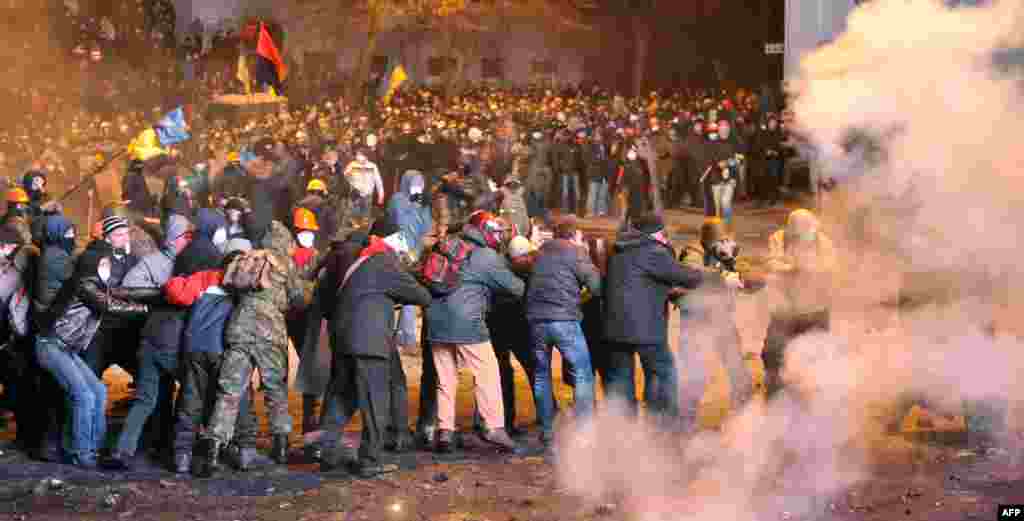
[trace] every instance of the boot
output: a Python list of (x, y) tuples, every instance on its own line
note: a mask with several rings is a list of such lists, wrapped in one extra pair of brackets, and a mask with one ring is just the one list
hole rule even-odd
[(429, 449), (435, 446), (436, 430), (435, 425), (422, 425), (419, 426), (415, 435), (415, 442), (418, 447), (424, 449)]
[(203, 438), (198, 443), (196, 449), (197, 456), (194, 469), (194, 476), (200, 478), (209, 478), (215, 476), (220, 470), (220, 449), (219, 442), (211, 438)]
[(454, 432), (450, 430), (441, 429), (437, 431), (437, 439), (435, 451), (444, 454), (449, 454), (454, 452), (455, 448), (455, 443)]
[(271, 459), (277, 463), (285, 466), (288, 462), (289, 440), (287, 434), (275, 434), (273, 437), (273, 441), (271, 453)]
[(411, 451), (414, 445), (412, 437), (409, 432), (407, 430), (393, 434), (394, 438), (386, 446), (387, 450), (397, 453), (403, 453)]
[(110, 455), (101, 459), (99, 465), (102, 469), (112, 471), (128, 471), (132, 469), (129, 463), (129, 456), (116, 450), (113, 450)]
[(192, 456), (190, 452), (177, 452), (174, 457), (174, 471), (179, 474), (186, 474), (190, 472), (191, 466)]
[(508, 435), (504, 429), (485, 430), (480, 436), (481, 439), (503, 452), (514, 452), (518, 449), (518, 445)]

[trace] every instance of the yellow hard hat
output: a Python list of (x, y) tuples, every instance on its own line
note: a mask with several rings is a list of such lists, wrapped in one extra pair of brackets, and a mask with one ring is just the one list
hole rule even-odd
[(312, 179), (308, 184), (306, 188), (307, 192), (312, 191), (319, 191), (324, 193), (328, 193), (327, 187), (323, 180), (317, 179)]
[(26, 204), (30, 202), (27, 192), (22, 188), (13, 188), (8, 190), (5, 198), (7, 203), (21, 203)]
[(236, 151), (230, 151), (227, 156), (227, 160), (230, 162), (236, 162), (240, 161), (240, 156), (238, 152)]
[(295, 208), (293, 215), (293, 222), (294, 228), (298, 230), (319, 231), (319, 227), (314, 213), (306, 208)]

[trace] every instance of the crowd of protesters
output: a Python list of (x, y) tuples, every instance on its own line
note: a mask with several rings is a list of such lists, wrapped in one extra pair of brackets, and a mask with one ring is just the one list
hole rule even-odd
[[(781, 199), (789, 149), (777, 108), (750, 92), (659, 92), (628, 99), (595, 87), (499, 89), (480, 85), (451, 97), (423, 87), (404, 88), (389, 103), (365, 107), (336, 98), (240, 120), (193, 107), (188, 113), (192, 139), (155, 158), (125, 159), (121, 202), (109, 205), (91, 222), (72, 222), (47, 184), (64, 176), (77, 180), (94, 166), (97, 143), (124, 143), (166, 108), (118, 114), (106, 120), (54, 98), (3, 136), (7, 172), (29, 172), (13, 177), (0, 233), (0, 299), (4, 304), (3, 388), (6, 406), (14, 412), (18, 443), (36, 458), (118, 470), (134, 466), (144, 446), (178, 472), (212, 476), (225, 464), (244, 471), (259, 460), (251, 374), (258, 368), (274, 463), (286, 463), (296, 438), (288, 405), (289, 344), (298, 352), (304, 455), (329, 470), (348, 464), (365, 476), (396, 470), (381, 452), (420, 449), (450, 452), (474, 438), (484, 447), (517, 453), (533, 419), (517, 418), (513, 357), (527, 373), (536, 410), (536, 434), (546, 450), (556, 451), (558, 403), (553, 393), (552, 348), (560, 351), (566, 383), (573, 386), (572, 419), (583, 424), (593, 415), (598, 378), (610, 403), (621, 402), (627, 415), (638, 415), (634, 357), (644, 371), (646, 416), (667, 432), (686, 434), (698, 429), (696, 412), (706, 378), (699, 352), (718, 352), (729, 374), (733, 407), (741, 407), (755, 394), (734, 317), (736, 300), (770, 283), (782, 289), (786, 304), (773, 314), (763, 353), (768, 394), (780, 391), (786, 344), (796, 335), (828, 329), (834, 259), (829, 239), (812, 211), (795, 210), (772, 240), (767, 276), (739, 275), (731, 224), (736, 197), (773, 205)], [(116, 364), (133, 375), (135, 398), (118, 436), (108, 445), (106, 370)], [(698, 240), (676, 249), (664, 222), (663, 209), (703, 206), (706, 217)], [(455, 432), (459, 368), (472, 372), (476, 405), (473, 433)], [(418, 421), (410, 424), (406, 378), (399, 352), (423, 353)], [(358, 410), (364, 422), (357, 460), (344, 462), (339, 433)], [(612, 240), (582, 233), (577, 217), (616, 216), (622, 227)], [(684, 350), (674, 354), (668, 342), (670, 302), (681, 313)], [(696, 373), (681, 380), (677, 366)]]

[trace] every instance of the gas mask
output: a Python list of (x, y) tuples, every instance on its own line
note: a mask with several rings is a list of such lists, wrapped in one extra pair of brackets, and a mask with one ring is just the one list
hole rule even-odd
[(307, 230), (298, 233), (296, 237), (299, 244), (304, 248), (312, 248), (314, 244), (315, 240), (315, 233)]

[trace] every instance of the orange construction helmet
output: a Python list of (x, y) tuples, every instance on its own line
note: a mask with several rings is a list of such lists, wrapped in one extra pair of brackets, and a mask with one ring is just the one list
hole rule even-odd
[(318, 226), (315, 214), (309, 209), (300, 207), (295, 209), (293, 213), (293, 225), (296, 230), (320, 231)]
[(13, 188), (8, 190), (5, 198), (7, 203), (19, 203), (26, 204), (30, 202), (29, 196), (26, 191), (22, 188)]

